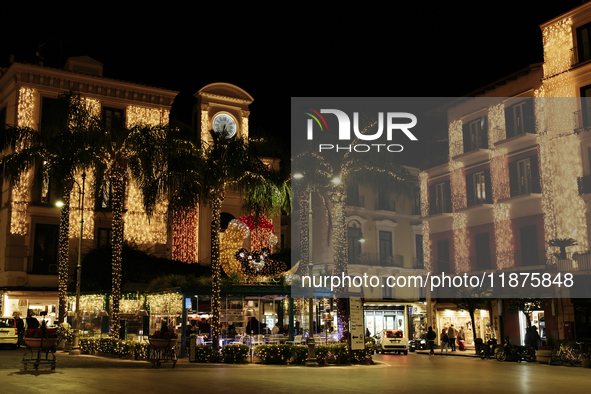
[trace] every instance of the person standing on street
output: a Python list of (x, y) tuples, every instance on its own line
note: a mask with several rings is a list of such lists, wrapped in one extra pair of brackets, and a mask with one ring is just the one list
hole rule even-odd
[(445, 328), (443, 328), (440, 336), (441, 344), (441, 352), (443, 355), (443, 349), (445, 349), (446, 353), (447, 356), (448, 352), (448, 348), (449, 338), (447, 334), (447, 329)]
[(465, 351), (465, 343), (464, 345), (465, 339), (465, 335), (463, 327), (463, 325), (460, 329), (457, 334), (457, 339), (460, 351)]
[(430, 350), (430, 355), (434, 355), (434, 342), (436, 337), (436, 333), (433, 330), (431, 326), (429, 326), (428, 329), (427, 335), (427, 339)]
[(455, 346), (456, 336), (456, 332), (454, 328), (454, 327), (453, 323), (448, 330), (447, 334), (449, 339), (449, 343), (451, 348), (451, 352), (456, 351)]

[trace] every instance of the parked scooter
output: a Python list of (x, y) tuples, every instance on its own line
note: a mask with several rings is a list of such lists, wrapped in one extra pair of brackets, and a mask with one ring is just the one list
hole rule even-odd
[(506, 339), (504, 347), (498, 350), (495, 356), (498, 361), (507, 361), (505, 360), (521, 362), (523, 360), (530, 362), (535, 361), (536, 357), (534, 347), (530, 346), (512, 346), (509, 339)]

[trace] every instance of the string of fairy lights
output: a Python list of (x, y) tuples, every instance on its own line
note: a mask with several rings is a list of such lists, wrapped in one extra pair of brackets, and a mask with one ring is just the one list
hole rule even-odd
[[(11, 233), (18, 235), (26, 235), (26, 218), (28, 203), (31, 175), (29, 171), (22, 173), (19, 180), (15, 184), (12, 190), (11, 209)], [(21, 87), (19, 91), (18, 112), (18, 127), (24, 127), (33, 128), (34, 124), (34, 89)], [(16, 153), (20, 150), (25, 149), (24, 142), (22, 142), (15, 147)]]
[(198, 246), (199, 218), (199, 208), (197, 205), (195, 208), (187, 211), (183, 211), (175, 210), (173, 214), (173, 238), (172, 257), (174, 260), (183, 261), (189, 263), (194, 263), (198, 262)]
[[(538, 149), (537, 154), (541, 177), (545, 243), (548, 258), (558, 250), (548, 246), (548, 240), (556, 238), (574, 238), (578, 243), (571, 251), (582, 251), (588, 249), (587, 230), (584, 201), (579, 197), (576, 179), (582, 176), (581, 151), (580, 142), (574, 131), (574, 119), (572, 115), (577, 109), (573, 86), (569, 75), (572, 59), (572, 19), (566, 18), (543, 29), (544, 57), (544, 76), (541, 87), (534, 92), (534, 108)], [(488, 107), (488, 123), (489, 156), (492, 188), (494, 229), (498, 269), (515, 266), (513, 236), (509, 204), (499, 202), (510, 197), (507, 149), (496, 147), (497, 142), (507, 139), (504, 114), (505, 108), (504, 102)], [(456, 211), (466, 206), (465, 172), (451, 158), (463, 153), (462, 144), (463, 137), (461, 119), (449, 123), (450, 178), (453, 202), (454, 257), (456, 261), (456, 273), (468, 269), (468, 239), (466, 214)], [(428, 185), (428, 174), (424, 171), (420, 174), (421, 188), (421, 215), (429, 216)], [(429, 222), (423, 221), (423, 250), (426, 270), (431, 271), (430, 260)]]

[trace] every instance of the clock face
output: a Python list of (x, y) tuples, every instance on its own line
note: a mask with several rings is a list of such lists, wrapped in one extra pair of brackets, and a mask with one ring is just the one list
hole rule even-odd
[(217, 134), (225, 135), (225, 138), (228, 139), (232, 138), (236, 133), (236, 124), (233, 118), (226, 114), (219, 114), (214, 117), (212, 124), (213, 129)]

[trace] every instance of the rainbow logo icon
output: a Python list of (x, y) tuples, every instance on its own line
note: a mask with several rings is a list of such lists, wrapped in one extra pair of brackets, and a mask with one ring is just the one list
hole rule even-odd
[(325, 120), (320, 113), (313, 109), (305, 107), (303, 107), (303, 108), (308, 110), (314, 113), (315, 114), (313, 114), (309, 112), (303, 112), (313, 118), (316, 121), (320, 127), (323, 132), (324, 129), (322, 125), (322, 124), (318, 118), (318, 117), (321, 119), (325, 126), (327, 131), (328, 131), (328, 128)]

